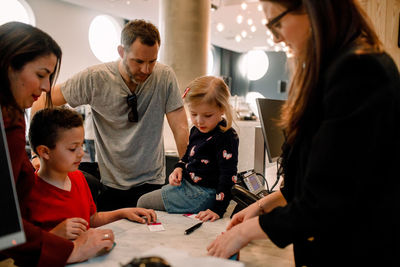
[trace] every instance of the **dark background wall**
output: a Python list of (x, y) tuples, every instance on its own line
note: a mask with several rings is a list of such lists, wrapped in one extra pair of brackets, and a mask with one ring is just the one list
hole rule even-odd
[(241, 74), (239, 70), (240, 59), (244, 53), (240, 53), (221, 48), (222, 47), (213, 46), (214, 60), (214, 74), (220, 76), (224, 77), (231, 89), (231, 95), (245, 96), (249, 92), (260, 92), (264, 97), (272, 99), (287, 99), (287, 89), (285, 92), (281, 92), (278, 85), (279, 81), (282, 81), (287, 84), (289, 73), (286, 66), (286, 56), (284, 52), (265, 52), (269, 59), (269, 68), (267, 72), (263, 77), (256, 81), (251, 81)]

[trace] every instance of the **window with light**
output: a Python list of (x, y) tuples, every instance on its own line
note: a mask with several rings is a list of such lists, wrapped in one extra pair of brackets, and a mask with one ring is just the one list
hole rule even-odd
[(240, 72), (241, 72), (243, 76), (247, 77), (249, 80), (253, 81), (261, 79), (267, 73), (269, 66), (269, 60), (267, 55), (264, 51), (260, 50), (252, 50), (242, 56), (242, 57), (239, 64)]
[(101, 15), (94, 18), (90, 24), (89, 33), (89, 41), (90, 47), (92, 51), (96, 58), (102, 62), (107, 62), (116, 60), (120, 57), (117, 51), (117, 48), (120, 43), (121, 26), (119, 24), (113, 17), (106, 15)]
[(33, 12), (31, 8), (27, 2), (23, 0), (1, 0), (0, 3), (0, 25), (12, 21), (16, 21), (21, 22), (35, 26), (35, 18)]

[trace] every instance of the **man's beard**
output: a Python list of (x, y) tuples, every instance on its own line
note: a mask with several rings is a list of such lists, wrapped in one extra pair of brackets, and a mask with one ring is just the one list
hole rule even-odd
[(123, 61), (123, 64), (128, 75), (131, 81), (136, 84), (140, 84), (140, 82), (136, 81), (134, 77), (134, 76), (129, 69), (128, 64), (127, 66), (126, 57)]

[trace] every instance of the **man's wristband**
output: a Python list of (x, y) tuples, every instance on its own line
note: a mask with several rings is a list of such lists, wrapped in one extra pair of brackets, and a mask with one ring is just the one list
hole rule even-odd
[(36, 155), (32, 155), (31, 157), (31, 161), (39, 156), (35, 154)]

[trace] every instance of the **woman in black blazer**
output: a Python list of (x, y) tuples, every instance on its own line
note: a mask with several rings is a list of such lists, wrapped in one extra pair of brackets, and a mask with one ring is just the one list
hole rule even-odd
[(208, 246), (209, 255), (228, 258), (253, 239), (268, 238), (281, 248), (293, 243), (296, 266), (400, 266), (397, 255), (400, 251), (400, 118), (400, 81), (398, 69), (391, 58), (384, 51), (364, 12), (356, 0), (263, 0), (262, 4), (268, 21), (267, 26), (273, 34), (276, 42), (285, 42), (292, 50), (296, 61), (290, 87), (288, 100), (282, 110), (280, 123), (286, 136), (282, 157), (284, 185), (281, 189), (265, 197), (234, 216), (225, 233)]

